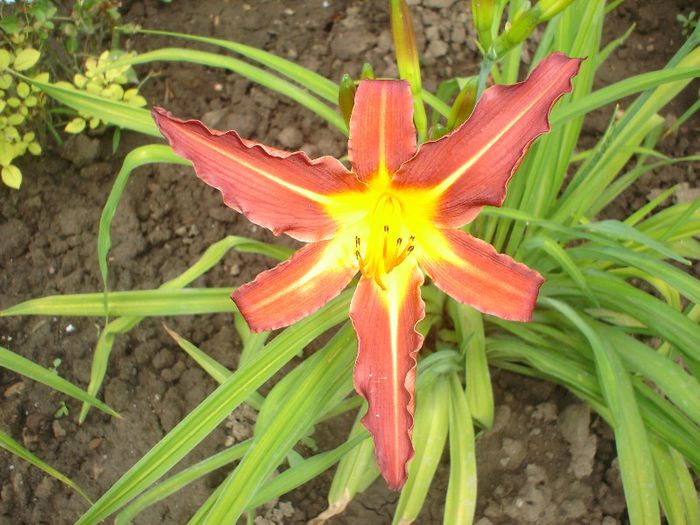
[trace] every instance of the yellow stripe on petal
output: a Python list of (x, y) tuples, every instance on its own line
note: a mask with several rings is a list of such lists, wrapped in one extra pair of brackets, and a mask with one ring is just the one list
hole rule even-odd
[(314, 241), (331, 238), (340, 226), (325, 209), (334, 203), (334, 195), (351, 192), (362, 193), (366, 188), (338, 160), (328, 157), (312, 160), (302, 152), (285, 152), (242, 139), (233, 131), (225, 133), (211, 130), (198, 121), (184, 121), (173, 117), (164, 110), (156, 107), (152, 113), (161, 131), (178, 154), (192, 161), (197, 174), (203, 181), (222, 192), (226, 204), (245, 215), (253, 222), (271, 230), (276, 234), (284, 233), (303, 241)]
[(392, 175), (403, 163), (416, 153), (416, 133), (413, 121), (413, 101), (409, 84), (403, 81), (373, 80), (362, 80), (357, 90), (350, 125), (350, 134), (348, 146), (349, 156), (354, 172), (361, 181), (379, 185), (388, 186)]
[(563, 95), (572, 90), (572, 78), (578, 73), (581, 59), (571, 59), (560, 53), (553, 53), (541, 62), (526, 81), (512, 85), (497, 85), (486, 90), (476, 105), (469, 119), (453, 132), (436, 141), (425, 143), (414, 157), (405, 163), (393, 177), (394, 186), (401, 189), (414, 188), (427, 189), (438, 202), (435, 219), (437, 226), (445, 228), (460, 227), (474, 218), (475, 210), (484, 205), (500, 206), (505, 198), (507, 183), (516, 171), (529, 147), (536, 138), (549, 130), (548, 115), (555, 102)]
[(382, 289), (374, 280), (362, 278), (351, 303), (350, 316), (358, 337), (358, 356), (355, 367), (354, 378), (356, 390), (368, 401), (368, 412), (362, 421), (374, 437), (377, 463), (390, 489), (397, 490), (404, 484), (407, 475), (406, 464), (413, 455), (411, 436), (413, 422), (416, 354), (422, 344), (422, 337), (416, 330), (416, 325), (424, 316), (424, 304), (420, 296), (420, 287), (423, 282), (423, 276), (414, 261), (407, 262), (386, 275), (386, 289)]
[(422, 268), (431, 278), (436, 286), (460, 302), (470, 305), (484, 313), (494, 315), (508, 320), (529, 321), (532, 316), (540, 287), (544, 280), (539, 273), (503, 254), (498, 254), (492, 246), (459, 230), (435, 230), (431, 240), (427, 246), (421, 245), (417, 251), (416, 256)]
[(271, 330), (287, 326), (312, 313), (336, 296), (346, 287), (357, 271), (349, 254), (341, 240), (315, 242), (305, 246), (294, 254), (291, 258), (272, 269), (258, 275), (255, 280), (241, 287), (232, 294), (232, 298), (253, 331)]

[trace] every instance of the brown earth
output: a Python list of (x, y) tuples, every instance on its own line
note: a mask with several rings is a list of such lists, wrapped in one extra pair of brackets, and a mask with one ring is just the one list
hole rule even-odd
[[(102, 392), (105, 400), (125, 417), (118, 421), (93, 410), (83, 426), (76, 424), (80, 404), (4, 370), (0, 371), (2, 429), (97, 498), (216, 386), (165, 334), (158, 319), (148, 320), (116, 342)], [(494, 370), (497, 410), (496, 427), (478, 440), (479, 484), (477, 524), (535, 523), (612, 524), (627, 522), (610, 429), (571, 395), (548, 384)], [(116, 157), (111, 155), (109, 137), (77, 137), (22, 166), (26, 184), (19, 193), (0, 189), (0, 308), (38, 296), (101, 290), (95, 250), (98, 217), (124, 154), (136, 145), (146, 143), (144, 137), (126, 134)], [(153, 0), (125, 2), (125, 20), (151, 27), (233, 39), (276, 52), (337, 81), (345, 71), (357, 76), (363, 62), (372, 62), (379, 76), (395, 76), (387, 12), (382, 3), (351, 1), (244, 2), (220, 0), (166, 4)], [(189, 267), (208, 245), (230, 233), (273, 241), (273, 237), (222, 206), (218, 193), (199, 183), (188, 168), (160, 166), (139, 169), (130, 181), (114, 222), (110, 281), (113, 290), (153, 288)], [(211, 124), (278, 147), (305, 150), (311, 155), (344, 155), (345, 140), (310, 113), (232, 73), (181, 64), (155, 64), (156, 77), (146, 85), (149, 102), (164, 105), (179, 116), (205, 118)], [(612, 40), (636, 22), (637, 30), (600, 70), (598, 86), (663, 66), (683, 40), (674, 15), (691, 10), (692, 0), (646, 1), (628, 1), (606, 20), (605, 41)], [(79, 385), (88, 385), (91, 357), (102, 319), (29, 317), (0, 319), (0, 344), (50, 368), (59, 359), (58, 374)], [(427, 88), (435, 89), (438, 78), (474, 74), (479, 66), (466, 0), (413, 0), (412, 5), (424, 59)], [(88, 507), (78, 495), (24, 462), (4, 452), (0, 453), (0, 524), (71, 524)], [(171, 318), (167, 323), (228, 367), (235, 367), (240, 349), (230, 315)], [(332, 477), (331, 471), (285, 497), (278, 504), (260, 510), (258, 523), (302, 523), (325, 509), (325, 495)], [(647, 201), (648, 194), (679, 182), (687, 184), (676, 197), (682, 199), (697, 192), (698, 166), (678, 165), (644, 176), (606, 215), (620, 218)], [(220, 471), (138, 516), (137, 524), (184, 523), (225, 474)], [(397, 497), (378, 481), (332, 523), (389, 523)], [(194, 286), (230, 286), (243, 284), (272, 264), (269, 260), (231, 253)], [(190, 465), (250, 432), (251, 416), (238, 410), (227, 424), (214, 431), (182, 464)], [(678, 156), (698, 153), (697, 120), (661, 143), (662, 152)], [(446, 462), (442, 463), (419, 523), (440, 523), (447, 479)], [(346, 421), (319, 429), (316, 439), (322, 450), (342, 441), (349, 427)], [(596, 141), (608, 121), (611, 107), (590, 116), (584, 129), (584, 146)], [(138, 50), (185, 44), (158, 37), (138, 37), (130, 43)], [(682, 94), (667, 110), (676, 117), (697, 97), (697, 84)], [(62, 401), (69, 407), (69, 416), (54, 417)]]

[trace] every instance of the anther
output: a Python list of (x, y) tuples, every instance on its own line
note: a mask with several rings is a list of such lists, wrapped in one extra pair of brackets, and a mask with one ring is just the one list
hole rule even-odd
[(356, 247), (359, 247), (360, 245), (360, 238), (361, 237), (357, 236), (355, 238), (355, 243)]
[(402, 243), (402, 239), (403, 238), (399, 237), (396, 242), (397, 247), (400, 247)]
[(409, 238), (409, 242), (413, 242), (415, 240), (415, 236), (411, 235)]
[(359, 260), (361, 259), (361, 255), (359, 250), (356, 250), (355, 253), (356, 258)]
[(407, 252), (409, 253), (413, 251), (415, 247), (412, 245), (407, 248)]
[(385, 233), (388, 233), (389, 231), (389, 227), (388, 225), (384, 225), (384, 227), (383, 228)]

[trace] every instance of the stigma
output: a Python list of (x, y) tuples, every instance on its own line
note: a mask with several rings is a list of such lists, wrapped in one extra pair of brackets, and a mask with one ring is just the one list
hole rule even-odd
[(400, 201), (395, 196), (388, 194), (380, 196), (373, 210), (368, 216), (368, 228), (364, 230), (368, 233), (366, 240), (356, 234), (355, 239), (354, 253), (360, 271), (365, 278), (374, 280), (383, 290), (387, 289), (384, 279), (391, 271), (405, 261), (413, 251), (415, 247), (415, 236), (407, 232), (402, 220), (403, 212), (403, 207)]

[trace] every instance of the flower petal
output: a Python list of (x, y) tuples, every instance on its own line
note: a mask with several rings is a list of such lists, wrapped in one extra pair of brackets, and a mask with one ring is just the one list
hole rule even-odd
[(416, 254), (423, 269), (440, 289), (462, 303), (468, 304), (484, 313), (515, 321), (530, 321), (534, 309), (539, 289), (544, 280), (539, 273), (503, 254), (498, 254), (492, 246), (459, 230), (442, 230), (430, 240), (430, 247), (428, 251), (421, 247)]
[(335, 159), (327, 156), (312, 160), (303, 152), (288, 153), (240, 138), (236, 131), (222, 132), (211, 130), (196, 120), (182, 121), (161, 108), (154, 108), (153, 116), (161, 131), (178, 154), (192, 161), (198, 177), (208, 184), (220, 190), (228, 206), (244, 214), (252, 222), (272, 230), (276, 234), (285, 233), (299, 240), (308, 242), (332, 237), (339, 228), (338, 222), (327, 213), (327, 207), (333, 204), (334, 194), (365, 190), (364, 186)]
[(275, 329), (287, 326), (308, 315), (320, 308), (340, 293), (352, 279), (357, 270), (350, 262), (349, 254), (344, 252), (338, 240), (316, 242), (305, 246), (296, 252), (292, 257), (273, 268), (258, 275), (255, 280), (239, 288), (232, 294), (232, 298), (251, 329), (256, 332)]
[(362, 421), (374, 437), (377, 463), (390, 489), (397, 490), (404, 484), (407, 475), (406, 464), (413, 456), (414, 452), (411, 442), (413, 423), (416, 355), (424, 340), (416, 330), (416, 324), (424, 317), (425, 307), (420, 295), (420, 287), (423, 282), (423, 275), (414, 263), (406, 261), (385, 277), (386, 291), (381, 289), (374, 280), (362, 278), (354, 295), (350, 309), (350, 317), (358, 337), (358, 353), (354, 374), (355, 390), (368, 401), (368, 412)]
[(367, 182), (378, 176), (383, 178), (387, 184), (390, 180), (391, 174), (399, 168), (402, 164), (416, 153), (416, 132), (413, 122), (413, 100), (409, 84), (405, 81), (389, 80), (362, 80), (357, 90), (351, 119), (348, 151), (353, 170), (360, 180)]
[(517, 84), (493, 86), (484, 92), (469, 119), (452, 133), (436, 141), (424, 144), (414, 158), (404, 164), (394, 176), (394, 184), (398, 187), (410, 187), (431, 188), (439, 200), (435, 220), (440, 227), (459, 227), (473, 218), (473, 208), (485, 205), (500, 206), (505, 198), (506, 185), (515, 172), (532, 142), (540, 135), (549, 131), (548, 115), (553, 105), (562, 95), (572, 90), (571, 78), (579, 71), (581, 59), (571, 59), (560, 53), (553, 53), (538, 64), (526, 81)]

